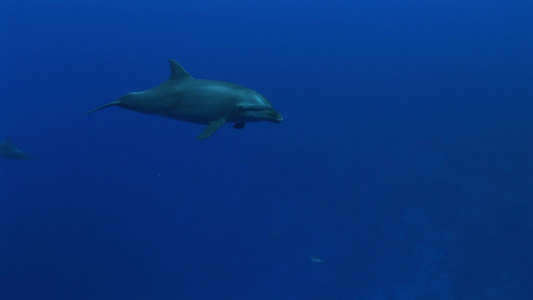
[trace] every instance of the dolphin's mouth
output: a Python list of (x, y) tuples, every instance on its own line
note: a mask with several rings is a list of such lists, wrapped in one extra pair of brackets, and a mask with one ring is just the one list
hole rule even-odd
[(269, 120), (270, 121), (278, 123), (280, 123), (283, 121), (283, 117), (281, 114), (274, 110), (269, 110), (264, 112), (268, 116)]
[(272, 109), (264, 109), (260, 110), (252, 110), (246, 111), (242, 117), (244, 122), (250, 122), (265, 121), (277, 123), (281, 123), (283, 120), (283, 116), (279, 113), (276, 111)]

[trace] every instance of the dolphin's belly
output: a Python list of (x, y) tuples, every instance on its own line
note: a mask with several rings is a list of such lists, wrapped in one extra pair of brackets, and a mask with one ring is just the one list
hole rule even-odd
[(235, 112), (236, 102), (234, 98), (219, 94), (209, 93), (205, 90), (199, 89), (190, 89), (185, 91), (179, 90), (165, 97), (161, 97), (151, 103), (154, 103), (151, 110), (153, 114), (168, 118), (192, 123), (205, 124), (221, 118), (226, 118), (230, 115)]
[(201, 110), (202, 109), (197, 110), (185, 109), (177, 109), (179, 110), (165, 111), (160, 111), (157, 115), (168, 118), (181, 121), (200, 124), (206, 124), (215, 119), (212, 114), (207, 113)]
[(206, 124), (216, 119), (223, 117), (228, 114), (227, 110), (216, 101), (198, 101), (202, 103), (192, 103), (185, 101), (176, 100), (174, 104), (154, 110), (154, 114), (168, 118), (193, 123), (202, 124)]

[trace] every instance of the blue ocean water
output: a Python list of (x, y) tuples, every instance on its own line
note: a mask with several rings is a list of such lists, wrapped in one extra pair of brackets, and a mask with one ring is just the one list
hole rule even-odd
[[(0, 299), (284, 299), (533, 299), (533, 118), (533, 3), (529, 1), (386, 1), (233, 1), (51, 1), (10, 0), (0, 3), (1, 35), (0, 139), (10, 136), (17, 146), (40, 159), (20, 161), (0, 160)], [(227, 124), (206, 141), (194, 140), (204, 127), (111, 107), (88, 116), (84, 113), (130, 92), (148, 89), (169, 78), (168, 58), (177, 59), (193, 77), (235, 82), (261, 92), (285, 118), (283, 124), (253, 123), (238, 131)]]

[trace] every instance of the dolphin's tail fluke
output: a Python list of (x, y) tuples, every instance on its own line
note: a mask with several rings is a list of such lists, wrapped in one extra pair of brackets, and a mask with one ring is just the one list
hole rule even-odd
[(119, 101), (116, 101), (112, 102), (97, 108), (86, 112), (87, 114), (90, 113), (106, 108), (111, 106), (115, 106), (115, 105), (119, 104)]

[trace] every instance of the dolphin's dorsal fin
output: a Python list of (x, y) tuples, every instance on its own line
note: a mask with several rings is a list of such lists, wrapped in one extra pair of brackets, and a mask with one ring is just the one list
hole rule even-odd
[(190, 74), (176, 61), (172, 59), (169, 59), (169, 62), (171, 70), (171, 74), (169, 80), (174, 80), (186, 78), (191, 78)]

